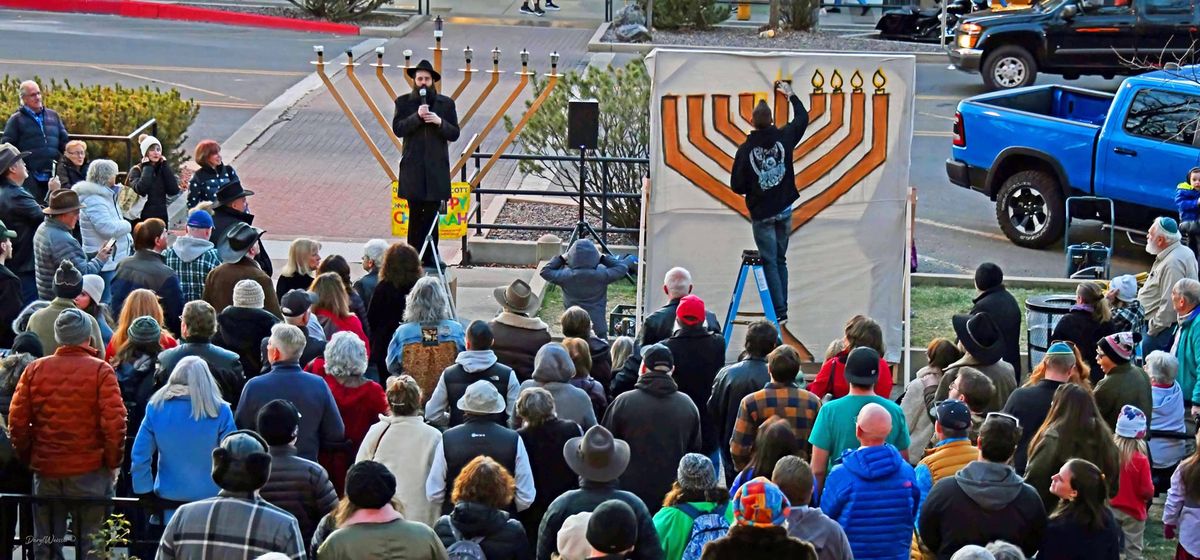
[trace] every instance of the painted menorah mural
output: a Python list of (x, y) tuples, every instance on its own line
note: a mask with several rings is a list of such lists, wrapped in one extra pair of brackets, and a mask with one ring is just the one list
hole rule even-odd
[[(788, 255), (789, 332), (808, 349), (818, 353), (828, 341), (841, 336), (843, 322), (859, 312), (875, 318), (883, 326), (889, 351), (898, 353), (901, 343), (905, 197), (907, 187), (915, 67), (912, 58), (863, 55), (796, 55), (658, 50), (647, 60), (653, 76), (652, 115), (652, 179), (645, 238), (650, 286), (672, 266), (689, 268), (707, 308), (721, 315), (728, 306), (742, 250), (755, 248), (745, 199), (728, 188), (736, 151), (751, 132), (751, 110), (761, 98), (772, 105), (776, 124), (782, 127), (793, 117), (787, 97), (772, 88), (775, 80), (789, 80), (807, 109), (809, 123), (791, 161), (800, 198), (793, 204)], [(660, 303), (654, 290), (645, 290), (642, 303), (651, 310)], [(757, 309), (757, 297), (743, 296), (742, 309)]]

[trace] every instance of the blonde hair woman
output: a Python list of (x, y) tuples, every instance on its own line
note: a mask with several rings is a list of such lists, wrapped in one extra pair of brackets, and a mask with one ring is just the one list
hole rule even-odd
[(365, 345), (369, 344), (360, 319), (350, 311), (348, 296), (341, 278), (337, 273), (330, 272), (319, 275), (312, 283), (308, 290), (316, 294), (316, 299), (310, 309), (317, 317), (325, 332), (327, 340), (332, 338), (335, 333), (345, 331), (353, 332)]
[(321, 246), (319, 242), (306, 238), (297, 238), (291, 243), (288, 253), (288, 258), (275, 285), (277, 296), (281, 299), (289, 291), (295, 289), (307, 290), (314, 280), (316, 271), (321, 261)]
[[(129, 335), (128, 331), (137, 317), (147, 316), (151, 317), (160, 325), (164, 325), (164, 314), (157, 295), (153, 291), (146, 289), (136, 289), (126, 297), (122, 306), (117, 326), (109, 343), (106, 348), (105, 356), (115, 356), (116, 350), (123, 347)], [(162, 350), (173, 348), (179, 344), (169, 331), (163, 328), (160, 337), (160, 343)]]
[(1076, 291), (1076, 302), (1056, 325), (1049, 340), (1071, 341), (1083, 358), (1091, 373), (1090, 379), (1093, 386), (1099, 382), (1103, 375), (1096, 359), (1096, 348), (1100, 339), (1115, 332), (1111, 319), (1111, 309), (1102, 289), (1098, 283), (1089, 281), (1079, 284)]

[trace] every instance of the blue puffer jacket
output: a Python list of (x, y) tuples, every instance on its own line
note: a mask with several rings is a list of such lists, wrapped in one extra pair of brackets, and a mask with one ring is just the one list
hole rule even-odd
[(839, 464), (829, 474), (821, 497), (820, 508), (831, 518), (836, 520), (845, 530), (855, 558), (859, 560), (871, 560), (878, 559), (901, 560), (909, 557), (913, 525), (920, 497), (913, 468), (903, 460), (896, 448), (889, 444), (844, 451)]
[(1200, 190), (1194, 189), (1188, 182), (1178, 183), (1175, 193), (1175, 200), (1181, 222), (1194, 221), (1200, 220)]

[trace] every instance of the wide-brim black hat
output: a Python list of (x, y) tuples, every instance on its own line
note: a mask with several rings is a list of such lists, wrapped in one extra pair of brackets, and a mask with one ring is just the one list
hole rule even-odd
[(957, 337), (967, 352), (976, 359), (979, 364), (989, 365), (1001, 359), (1003, 354), (1003, 337), (997, 325), (987, 312), (980, 312), (973, 315), (965, 314), (957, 314), (952, 317), (952, 324)]
[(23, 159), (32, 153), (28, 151), (21, 151), (10, 143), (4, 143), (0, 145), (0, 174), (4, 173), (18, 161)]
[(214, 207), (222, 206), (241, 198), (254, 195), (254, 191), (244, 189), (239, 180), (234, 180), (222, 186), (216, 193), (216, 200), (214, 203)]
[(564, 458), (571, 470), (584, 479), (596, 482), (609, 482), (618, 478), (625, 472), (630, 460), (630, 447), (625, 441), (614, 438), (610, 432), (602, 426), (596, 425), (591, 428), (582, 436), (570, 439), (564, 446), (563, 452)]
[(436, 82), (440, 82), (441, 76), (433, 67), (429, 61), (423, 59), (415, 67), (410, 67), (405, 71), (410, 78), (416, 78), (416, 71), (426, 71), (430, 73), (435, 83)]
[(242, 222), (237, 222), (231, 226), (226, 236), (217, 247), (219, 256), (224, 263), (232, 263), (240, 261), (265, 232)]

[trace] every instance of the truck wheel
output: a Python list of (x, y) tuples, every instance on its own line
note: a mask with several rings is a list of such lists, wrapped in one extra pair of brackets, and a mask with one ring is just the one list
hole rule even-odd
[(1000, 228), (1013, 243), (1023, 247), (1041, 249), (1057, 241), (1062, 237), (1065, 223), (1065, 210), (1061, 193), (1057, 180), (1049, 173), (1039, 170), (1028, 170), (1011, 175), (1002, 185), (996, 200), (996, 215)]
[(989, 54), (985, 61), (982, 76), (986, 87), (990, 90), (1008, 89), (1033, 85), (1037, 72), (1037, 64), (1030, 52), (1020, 46), (1012, 45), (1007, 45), (998, 48)]

